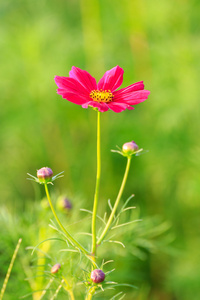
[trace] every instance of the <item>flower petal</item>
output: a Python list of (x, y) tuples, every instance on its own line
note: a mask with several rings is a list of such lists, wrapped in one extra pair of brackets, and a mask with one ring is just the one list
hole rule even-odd
[(58, 87), (62, 89), (65, 89), (66, 92), (68, 92), (80, 94), (88, 96), (88, 95), (90, 92), (90, 90), (89, 90), (84, 87), (76, 80), (72, 78), (68, 77), (66, 77), (56, 76), (54, 79)]
[(104, 112), (108, 110), (109, 110), (109, 106), (105, 103), (101, 103), (94, 101), (89, 101), (81, 106), (84, 108), (88, 108), (88, 106), (90, 106), (98, 108), (98, 109), (100, 112)]
[(65, 99), (71, 102), (76, 104), (81, 105), (87, 102), (88, 100), (87, 98), (81, 95), (76, 93), (66, 92), (66, 90), (64, 89), (59, 89), (61, 88), (57, 89), (57, 93), (63, 97)]
[(120, 103), (126, 103), (130, 105), (136, 105), (146, 100), (147, 100), (149, 93), (149, 91), (143, 90), (145, 91), (141, 91), (136, 93), (132, 93), (128, 95), (124, 95), (119, 97), (118, 96), (114, 96), (114, 98), (113, 102)]
[(111, 102), (109, 103), (108, 104), (109, 108), (115, 112), (118, 113), (123, 111), (127, 109), (127, 108), (130, 109), (135, 109), (131, 107), (127, 104), (125, 103), (121, 103)]
[(129, 106), (127, 108), (128, 110), (132, 110), (136, 108), (135, 107)]
[(123, 69), (118, 66), (117, 66), (109, 70), (108, 70), (100, 80), (98, 84), (98, 89), (101, 90), (110, 90), (111, 92), (116, 90), (122, 84), (123, 80), (123, 73), (124, 73)]
[(150, 93), (148, 90), (144, 90), (144, 85), (142, 81), (137, 83), (136, 83), (127, 87), (114, 92), (113, 94), (114, 96), (113, 102), (120, 102), (124, 103), (125, 102), (130, 105), (135, 105), (141, 102), (145, 101)]
[(97, 86), (96, 79), (91, 76), (88, 72), (79, 68), (73, 66), (70, 72), (69, 73), (70, 78), (72, 78), (79, 82), (82, 86), (90, 92), (97, 89)]
[(144, 90), (144, 86), (143, 81), (139, 81), (141, 82), (138, 82), (128, 86), (128, 87), (123, 88), (117, 91), (120, 95), (120, 93), (131, 92), (140, 90)]

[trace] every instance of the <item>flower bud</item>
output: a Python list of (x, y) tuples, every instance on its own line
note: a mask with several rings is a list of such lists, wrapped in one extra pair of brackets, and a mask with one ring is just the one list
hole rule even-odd
[(47, 199), (48, 198), (43, 198), (41, 201), (41, 207), (46, 210), (49, 209), (50, 205), (49, 207), (49, 203)]
[(53, 172), (50, 168), (46, 167), (44, 167), (40, 169), (37, 172), (37, 177), (40, 183), (47, 183), (52, 181)]
[(91, 280), (95, 283), (99, 283), (104, 281), (105, 277), (105, 273), (100, 269), (96, 269), (91, 272), (91, 277), (90, 275)]
[(68, 212), (67, 213), (72, 209), (72, 205), (71, 201), (67, 198), (62, 196), (61, 198), (60, 196), (57, 202), (57, 208), (62, 211), (64, 212)]
[(68, 210), (72, 209), (72, 203), (66, 198), (64, 199), (63, 200), (64, 208)]
[(58, 263), (54, 265), (51, 269), (51, 273), (54, 274), (58, 272), (61, 267), (62, 266)]
[(133, 154), (137, 151), (138, 151), (139, 148), (137, 144), (133, 141), (129, 142), (128, 142), (124, 144), (123, 143), (122, 149), (123, 153), (129, 155)]

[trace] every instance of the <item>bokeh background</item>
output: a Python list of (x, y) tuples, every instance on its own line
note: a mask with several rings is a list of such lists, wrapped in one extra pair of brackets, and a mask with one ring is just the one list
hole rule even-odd
[(114, 201), (122, 176), (125, 165), (123, 157), (109, 151), (131, 140), (149, 152), (133, 159), (132, 167), (123, 199), (126, 199), (131, 193), (135, 194), (134, 203), (144, 221), (150, 218), (150, 226), (158, 221), (167, 226), (168, 243), (160, 242), (143, 256), (136, 257), (130, 253), (120, 259), (116, 272), (122, 280), (139, 286), (138, 292), (129, 290), (125, 299), (178, 300), (194, 300), (200, 298), (200, 216), (200, 176), (199, 113), (200, 35), (200, 2), (196, 0), (173, 1), (127, 0), (120, 1), (104, 0), (18, 0), (3, 0), (0, 4), (0, 50), (1, 72), (0, 87), (1, 93), (0, 126), (0, 199), (1, 203), (0, 274), (2, 283), (15, 246), (19, 237), (23, 238), (19, 259), (15, 263), (7, 289), (7, 299), (15, 299), (29, 292), (29, 284), (24, 280), (28, 275), (30, 252), (23, 251), (27, 245), (35, 246), (39, 240), (37, 225), (40, 226), (38, 207), (41, 199), (44, 195), (41, 187), (26, 180), (26, 173), (36, 174), (36, 170), (44, 166), (50, 166), (56, 174), (65, 170), (65, 177), (56, 182), (54, 190), (58, 193), (65, 193), (70, 196), (75, 207), (80, 207), (75, 201), (80, 201), (83, 208), (91, 209), (95, 183), (96, 161), (96, 113), (91, 109), (86, 109), (63, 100), (61, 96), (56, 94), (55, 75), (67, 76), (73, 65), (88, 71), (98, 80), (102, 77), (105, 71), (117, 65), (124, 69), (124, 80), (122, 87), (144, 79), (145, 87), (151, 91), (150, 99), (135, 107), (135, 111), (127, 111), (117, 114), (111, 111), (102, 114), (102, 154), (101, 207), (105, 208), (107, 200)]

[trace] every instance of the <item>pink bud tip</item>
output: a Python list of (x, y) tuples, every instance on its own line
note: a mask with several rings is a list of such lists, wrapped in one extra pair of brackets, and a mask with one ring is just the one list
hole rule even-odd
[(51, 269), (51, 273), (54, 274), (58, 272), (58, 271), (61, 267), (62, 266), (58, 263), (54, 265)]
[(95, 283), (99, 283), (104, 281), (105, 277), (105, 273), (100, 269), (96, 269), (91, 272), (91, 277), (90, 277), (93, 282)]
[(67, 210), (68, 211), (72, 209), (72, 204), (69, 199), (65, 198), (63, 198), (62, 201), (62, 205), (63, 209)]
[(133, 141), (129, 142), (128, 142), (123, 145), (122, 148), (123, 153), (128, 154), (132, 154), (136, 152), (139, 148), (137, 144)]
[(37, 172), (37, 178), (38, 178), (40, 183), (47, 183), (51, 181), (52, 180), (53, 172), (50, 168), (46, 167), (44, 167), (40, 169)]

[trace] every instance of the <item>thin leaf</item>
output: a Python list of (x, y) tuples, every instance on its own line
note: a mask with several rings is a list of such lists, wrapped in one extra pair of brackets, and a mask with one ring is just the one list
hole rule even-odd
[(33, 249), (32, 253), (30, 254), (33, 255), (33, 254), (38, 247), (40, 245), (47, 241), (52, 240), (58, 240), (62, 241), (66, 243), (66, 241), (62, 239), (58, 238), (50, 238), (46, 239), (37, 244)]
[(137, 219), (139, 220), (134, 220), (129, 222), (118, 225), (111, 228), (112, 230), (117, 228), (131, 224), (139, 221), (142, 221), (142, 219)]
[(125, 246), (122, 242), (118, 241), (108, 240), (108, 242), (119, 244), (124, 248), (125, 248)]
[(62, 249), (58, 251), (61, 252), (74, 252), (79, 253), (79, 251), (78, 250), (70, 249)]
[(115, 298), (119, 296), (124, 293), (122, 291), (113, 296), (110, 300), (112, 300), (117, 299)]
[(125, 294), (123, 295), (121, 295), (123, 296), (118, 299), (121, 300), (127, 295)]
[(46, 253), (40, 249), (37, 249), (34, 248), (36, 247), (26, 247), (26, 250), (30, 250), (34, 249), (36, 250), (41, 253), (45, 255), (45, 257), (46, 257), (50, 259), (52, 258)]
[(107, 212), (104, 213), (104, 219), (103, 217), (105, 224), (106, 222), (106, 220)]
[[(92, 214), (93, 214), (93, 212), (89, 210), (85, 209), (82, 209), (81, 207), (80, 211), (86, 212)], [(106, 224), (103, 218), (102, 218), (98, 215), (96, 215), (98, 219), (99, 219), (105, 224)]]
[(115, 271), (115, 269), (113, 269), (105, 273), (107, 277), (110, 273), (111, 273)]
[(108, 260), (110, 261), (103, 262), (102, 266), (104, 266), (109, 263), (114, 262), (114, 260)]
[(60, 284), (56, 290), (54, 295), (52, 296), (50, 300), (54, 300), (57, 296), (61, 288), (63, 287), (64, 280), (63, 278)]
[[(135, 286), (130, 284), (123, 284), (115, 283), (115, 281), (113, 287), (124, 286), (125, 286), (138, 289), (139, 288)], [(111, 286), (112, 288), (112, 285)]]
[(111, 204), (111, 202), (109, 198), (108, 201), (108, 205), (112, 213), (113, 208)]
[(124, 209), (123, 210), (122, 212), (132, 209), (136, 209), (136, 207), (128, 207)]
[(105, 284), (116, 284), (117, 285), (119, 283), (112, 281), (106, 281)]
[(44, 296), (45, 295), (47, 290), (49, 289), (51, 285), (54, 280), (54, 278), (51, 278), (44, 291), (43, 291), (39, 300), (41, 300)]
[(91, 233), (83, 232), (79, 232), (75, 235), (83, 235), (92, 236), (92, 234)]
[[(24, 299), (28, 297), (33, 295), (34, 294), (40, 292), (42, 292), (46, 289), (38, 289), (40, 290), (36, 290), (32, 292), (20, 297), (19, 299)], [(55, 291), (55, 289), (47, 289), (50, 291)]]

